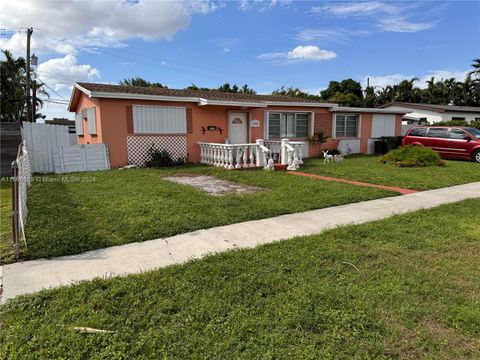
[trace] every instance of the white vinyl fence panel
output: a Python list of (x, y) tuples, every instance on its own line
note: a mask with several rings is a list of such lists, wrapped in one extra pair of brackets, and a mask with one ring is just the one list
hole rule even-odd
[(43, 173), (49, 173), (54, 172), (54, 160), (53, 155), (54, 151), (58, 146), (69, 145), (70, 143), (70, 137), (68, 131), (68, 126), (34, 123), (24, 122), (21, 132), (22, 132), (22, 137), (28, 150), (32, 172)]
[(133, 105), (132, 109), (133, 115), (133, 123), (134, 133), (139, 134), (186, 134), (187, 131), (186, 108), (182, 107), (149, 106), (137, 105)]
[(108, 153), (106, 144), (89, 144), (87, 145), (70, 145), (57, 147), (54, 153), (55, 173), (66, 173), (87, 171), (106, 170), (110, 168)]

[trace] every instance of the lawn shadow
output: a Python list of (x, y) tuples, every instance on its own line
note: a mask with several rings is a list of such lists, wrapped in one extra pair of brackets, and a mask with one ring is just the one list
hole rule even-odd
[(50, 177), (56, 180), (42, 183), (34, 183), (29, 190), (28, 206), (29, 212), (26, 231), (28, 249), (25, 258), (32, 258), (53, 257), (63, 255), (76, 254), (108, 245), (107, 240), (97, 235), (95, 219), (90, 214), (89, 208), (76, 202), (71, 191), (82, 191), (82, 184), (68, 184), (59, 177)]

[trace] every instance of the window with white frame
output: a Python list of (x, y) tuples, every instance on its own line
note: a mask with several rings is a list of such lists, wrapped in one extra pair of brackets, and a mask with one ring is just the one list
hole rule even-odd
[(270, 139), (291, 138), (306, 138), (308, 135), (308, 113), (292, 113), (270, 112), (269, 115), (268, 131)]
[(335, 133), (336, 137), (357, 137), (358, 131), (358, 116), (350, 114), (337, 114), (335, 117)]

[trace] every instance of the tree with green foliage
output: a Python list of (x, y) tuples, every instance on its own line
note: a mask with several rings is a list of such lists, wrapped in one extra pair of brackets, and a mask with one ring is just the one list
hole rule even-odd
[(121, 81), (120, 81), (119, 85), (127, 86), (146, 87), (169, 88), (167, 86), (162, 84), (158, 82), (150, 82), (138, 76), (136, 77), (126, 78)]
[(366, 107), (372, 108), (377, 106), (377, 96), (376, 96), (374, 87), (370, 86), (367, 86), (365, 90), (364, 98), (364, 102), (363, 106)]
[[(0, 122), (18, 122), (26, 120), (26, 63), (23, 57), (14, 58), (13, 54), (7, 50), (1, 50), (5, 59), (0, 62)], [(36, 88), (37, 93), (42, 95), (47, 98), (49, 94), (45, 91), (43, 83), (39, 82)], [(36, 109), (40, 109), (43, 105), (42, 99), (36, 96)], [(37, 112), (34, 116), (34, 120), (43, 117), (41, 113)]]
[(320, 96), (316, 95), (313, 95), (303, 91), (298, 88), (281, 86), (282, 87), (274, 91), (270, 94), (275, 95), (281, 95), (294, 97), (307, 99), (314, 100), (320, 100)]
[(240, 87), (236, 84), (230, 85), (230, 83), (226, 83), (217, 88), (207, 88), (203, 87), (201, 88), (196, 85), (197, 84), (192, 83), (191, 85), (186, 88), (186, 89), (190, 90), (207, 91), (216, 91), (234, 93), (255, 94), (256, 94), (256, 91), (248, 86), (249, 85), (245, 84), (241, 87)]
[(328, 87), (324, 90), (320, 92), (321, 99), (330, 102), (337, 103), (343, 106), (363, 106), (363, 90), (361, 84), (353, 79), (349, 78), (341, 81), (342, 82), (334, 81), (330, 81)]
[(476, 80), (480, 81), (480, 58), (475, 58), (477, 59), (473, 59), (473, 61), (471, 65), (473, 69), (469, 73), (469, 75), (474, 76)]
[(228, 83), (226, 83), (214, 90), (222, 92), (236, 93), (255, 94), (256, 94), (256, 91), (252, 89), (246, 84), (245, 84), (241, 87), (240, 87), (236, 84), (231, 85)]

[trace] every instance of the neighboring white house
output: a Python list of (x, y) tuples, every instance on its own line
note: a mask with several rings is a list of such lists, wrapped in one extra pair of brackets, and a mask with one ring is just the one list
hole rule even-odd
[(379, 108), (386, 109), (394, 111), (405, 112), (403, 124), (424, 124), (426, 123), (433, 124), (438, 122), (456, 120), (464, 120), (470, 122), (476, 120), (480, 121), (480, 107), (465, 106), (443, 105), (424, 104), (399, 102), (392, 102), (379, 106)]

